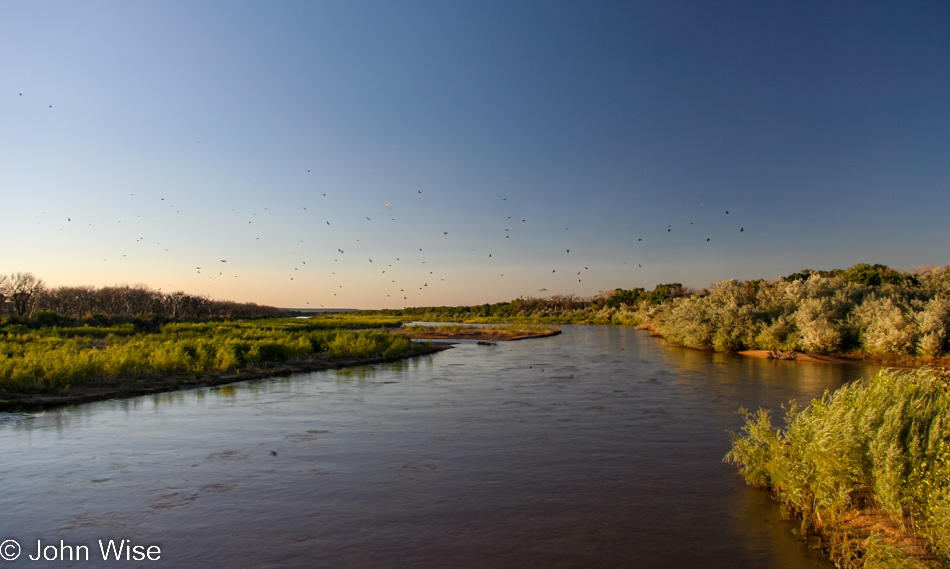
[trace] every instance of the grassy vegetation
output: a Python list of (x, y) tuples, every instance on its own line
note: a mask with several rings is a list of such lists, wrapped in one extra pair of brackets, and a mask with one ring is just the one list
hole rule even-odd
[(291, 361), (315, 354), (336, 358), (353, 356), (388, 359), (400, 357), (410, 351), (410, 339), (381, 329), (359, 331), (347, 330), (342, 327), (397, 326), (398, 320), (330, 316), (312, 319), (276, 319), (245, 322), (193, 322), (165, 324), (155, 333), (139, 332), (133, 323), (104, 327), (53, 327), (32, 329), (20, 323), (8, 323), (0, 328), (0, 399), (12, 394), (62, 392), (72, 387), (87, 385), (108, 385), (122, 379), (176, 376), (199, 377), (204, 374), (217, 374), (255, 367), (267, 363)]
[(883, 370), (877, 377), (849, 384), (801, 409), (792, 404), (785, 411), (785, 428), (773, 428), (770, 411), (762, 409), (755, 413), (741, 410), (746, 420), (741, 434), (732, 433), (732, 449), (725, 459), (739, 466), (740, 472), (750, 484), (770, 488), (778, 500), (801, 517), (801, 530), (820, 533), (839, 567), (924, 567), (923, 562), (882, 530), (868, 535), (853, 524), (855, 509), (882, 509), (896, 531), (928, 537), (942, 567), (950, 563), (950, 374), (944, 370), (922, 369), (914, 371)]
[(910, 274), (897, 272), (882, 265), (859, 264), (845, 270), (800, 272), (770, 283), (763, 280), (720, 282), (710, 290), (691, 291), (676, 283), (657, 285), (652, 291), (615, 289), (586, 300), (570, 295), (555, 295), (547, 299), (521, 298), (504, 303), (451, 307), (426, 307), (361, 313), (404, 319), (474, 323), (605, 324), (643, 327), (675, 344), (693, 348), (730, 352), (755, 349), (831, 353), (854, 352), (877, 356), (947, 357), (950, 335), (950, 267), (929, 269)]
[[(438, 322), (548, 324), (605, 324), (643, 327), (677, 345), (728, 352), (752, 349), (831, 353), (854, 352), (884, 356), (943, 357), (950, 351), (950, 266), (903, 274), (883, 265), (859, 264), (846, 269), (827, 271), (804, 270), (773, 282), (761, 280), (720, 282), (710, 290), (692, 291), (677, 283), (660, 284), (649, 291), (642, 288), (607, 290), (591, 298), (557, 294), (546, 298), (520, 298), (507, 302), (467, 306), (439, 306), (317, 315), (298, 324), (306, 329), (394, 327), (411, 320)], [(153, 332), (166, 323), (189, 313), (189, 320), (236, 314), (272, 314), (280, 309), (213, 301), (184, 293), (162, 294), (143, 287), (78, 287), (47, 290), (38, 280), (32, 290), (16, 285), (36, 281), (28, 272), (7, 278), (9, 292), (0, 291), (0, 310), (20, 315), (3, 317), (8, 325), (19, 324), (25, 328), (89, 324), (96, 328), (132, 323), (139, 332)]]

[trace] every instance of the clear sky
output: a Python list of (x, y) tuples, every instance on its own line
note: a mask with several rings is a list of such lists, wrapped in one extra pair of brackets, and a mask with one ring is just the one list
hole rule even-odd
[(869, 261), (899, 268), (950, 263), (950, 7), (945, 1), (481, 1), (22, 1), (0, 0), (0, 272), (30, 271), (51, 286), (134, 284), (278, 306), (380, 308), (507, 301), (520, 296), (579, 295), (672, 282), (700, 288), (722, 279), (776, 278), (805, 268), (832, 269)]

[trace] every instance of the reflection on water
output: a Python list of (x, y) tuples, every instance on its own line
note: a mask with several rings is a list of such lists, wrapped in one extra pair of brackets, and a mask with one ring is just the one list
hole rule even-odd
[(746, 488), (734, 468), (720, 462), (730, 446), (727, 432), (742, 426), (736, 408), (777, 407), (792, 398), (805, 402), (855, 377), (874, 373), (873, 368), (772, 361), (678, 349), (630, 328), (565, 326), (563, 335), (485, 347), (472, 344), (410, 360), (79, 406), (0, 424), (0, 517), (4, 538), (35, 544), (37, 540), (95, 545), (98, 539), (118, 538), (162, 546), (161, 565), (179, 567), (693, 567), (698, 566), (800, 568), (828, 565), (795, 539), (764, 492)]

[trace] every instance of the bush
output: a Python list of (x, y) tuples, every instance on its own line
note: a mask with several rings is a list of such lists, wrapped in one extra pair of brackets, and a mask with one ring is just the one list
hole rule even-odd
[(835, 351), (842, 344), (842, 335), (839, 327), (832, 315), (835, 311), (832, 299), (826, 298), (809, 298), (803, 301), (793, 317), (799, 333), (797, 348), (807, 352), (826, 353)]
[[(876, 377), (844, 386), (831, 395), (827, 393), (802, 411), (792, 404), (785, 413), (785, 430), (772, 428), (769, 411), (761, 409), (755, 414), (740, 410), (746, 417), (743, 434), (732, 433), (732, 448), (725, 459), (737, 465), (748, 483), (771, 488), (778, 500), (801, 515), (803, 530), (811, 528), (824, 532), (838, 556), (856, 555), (857, 536), (848, 535), (841, 525), (845, 514), (857, 507), (858, 496), (868, 492), (899, 528), (917, 523), (916, 530), (930, 538), (944, 562), (950, 561), (950, 396), (947, 371), (924, 370), (908, 371), (883, 370)], [(875, 553), (869, 548), (864, 560), (896, 554), (894, 548), (884, 548)]]
[(942, 298), (933, 298), (928, 302), (923, 310), (915, 315), (915, 319), (920, 336), (917, 342), (917, 354), (923, 356), (939, 356), (945, 352), (947, 340), (947, 329), (950, 324), (950, 302)]
[(226, 371), (263, 362), (280, 362), (313, 353), (331, 350), (334, 356), (352, 355), (393, 358), (405, 353), (410, 348), (409, 339), (382, 331), (308, 330), (297, 321), (265, 323), (194, 323), (165, 325), (158, 333), (132, 335), (132, 324), (103, 328), (85, 327), (10, 331), (9, 326), (0, 340), (0, 388), (39, 390), (59, 389), (68, 384), (77, 385), (123, 377), (153, 377), (163, 375), (189, 375)]
[(854, 312), (862, 325), (861, 341), (865, 351), (871, 354), (911, 354), (915, 352), (918, 335), (918, 330), (913, 312), (908, 308), (897, 303), (892, 298), (869, 298)]

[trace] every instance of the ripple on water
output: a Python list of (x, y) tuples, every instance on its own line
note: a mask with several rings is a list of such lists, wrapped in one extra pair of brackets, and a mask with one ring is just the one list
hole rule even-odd
[(162, 544), (162, 560), (175, 567), (519, 567), (767, 567), (795, 569), (816, 567), (815, 553), (800, 544), (764, 493), (746, 487), (733, 468), (720, 462), (730, 443), (726, 431), (741, 427), (736, 408), (777, 407), (792, 398), (806, 401), (868, 369), (775, 362), (672, 348), (640, 331), (623, 328), (564, 326), (561, 336), (507, 343), (488, 351), (473, 344), (396, 364), (312, 373), (238, 385), (98, 403), (32, 415), (0, 414), (0, 513), (17, 523), (6, 539), (91, 543), (113, 531), (138, 543)]

